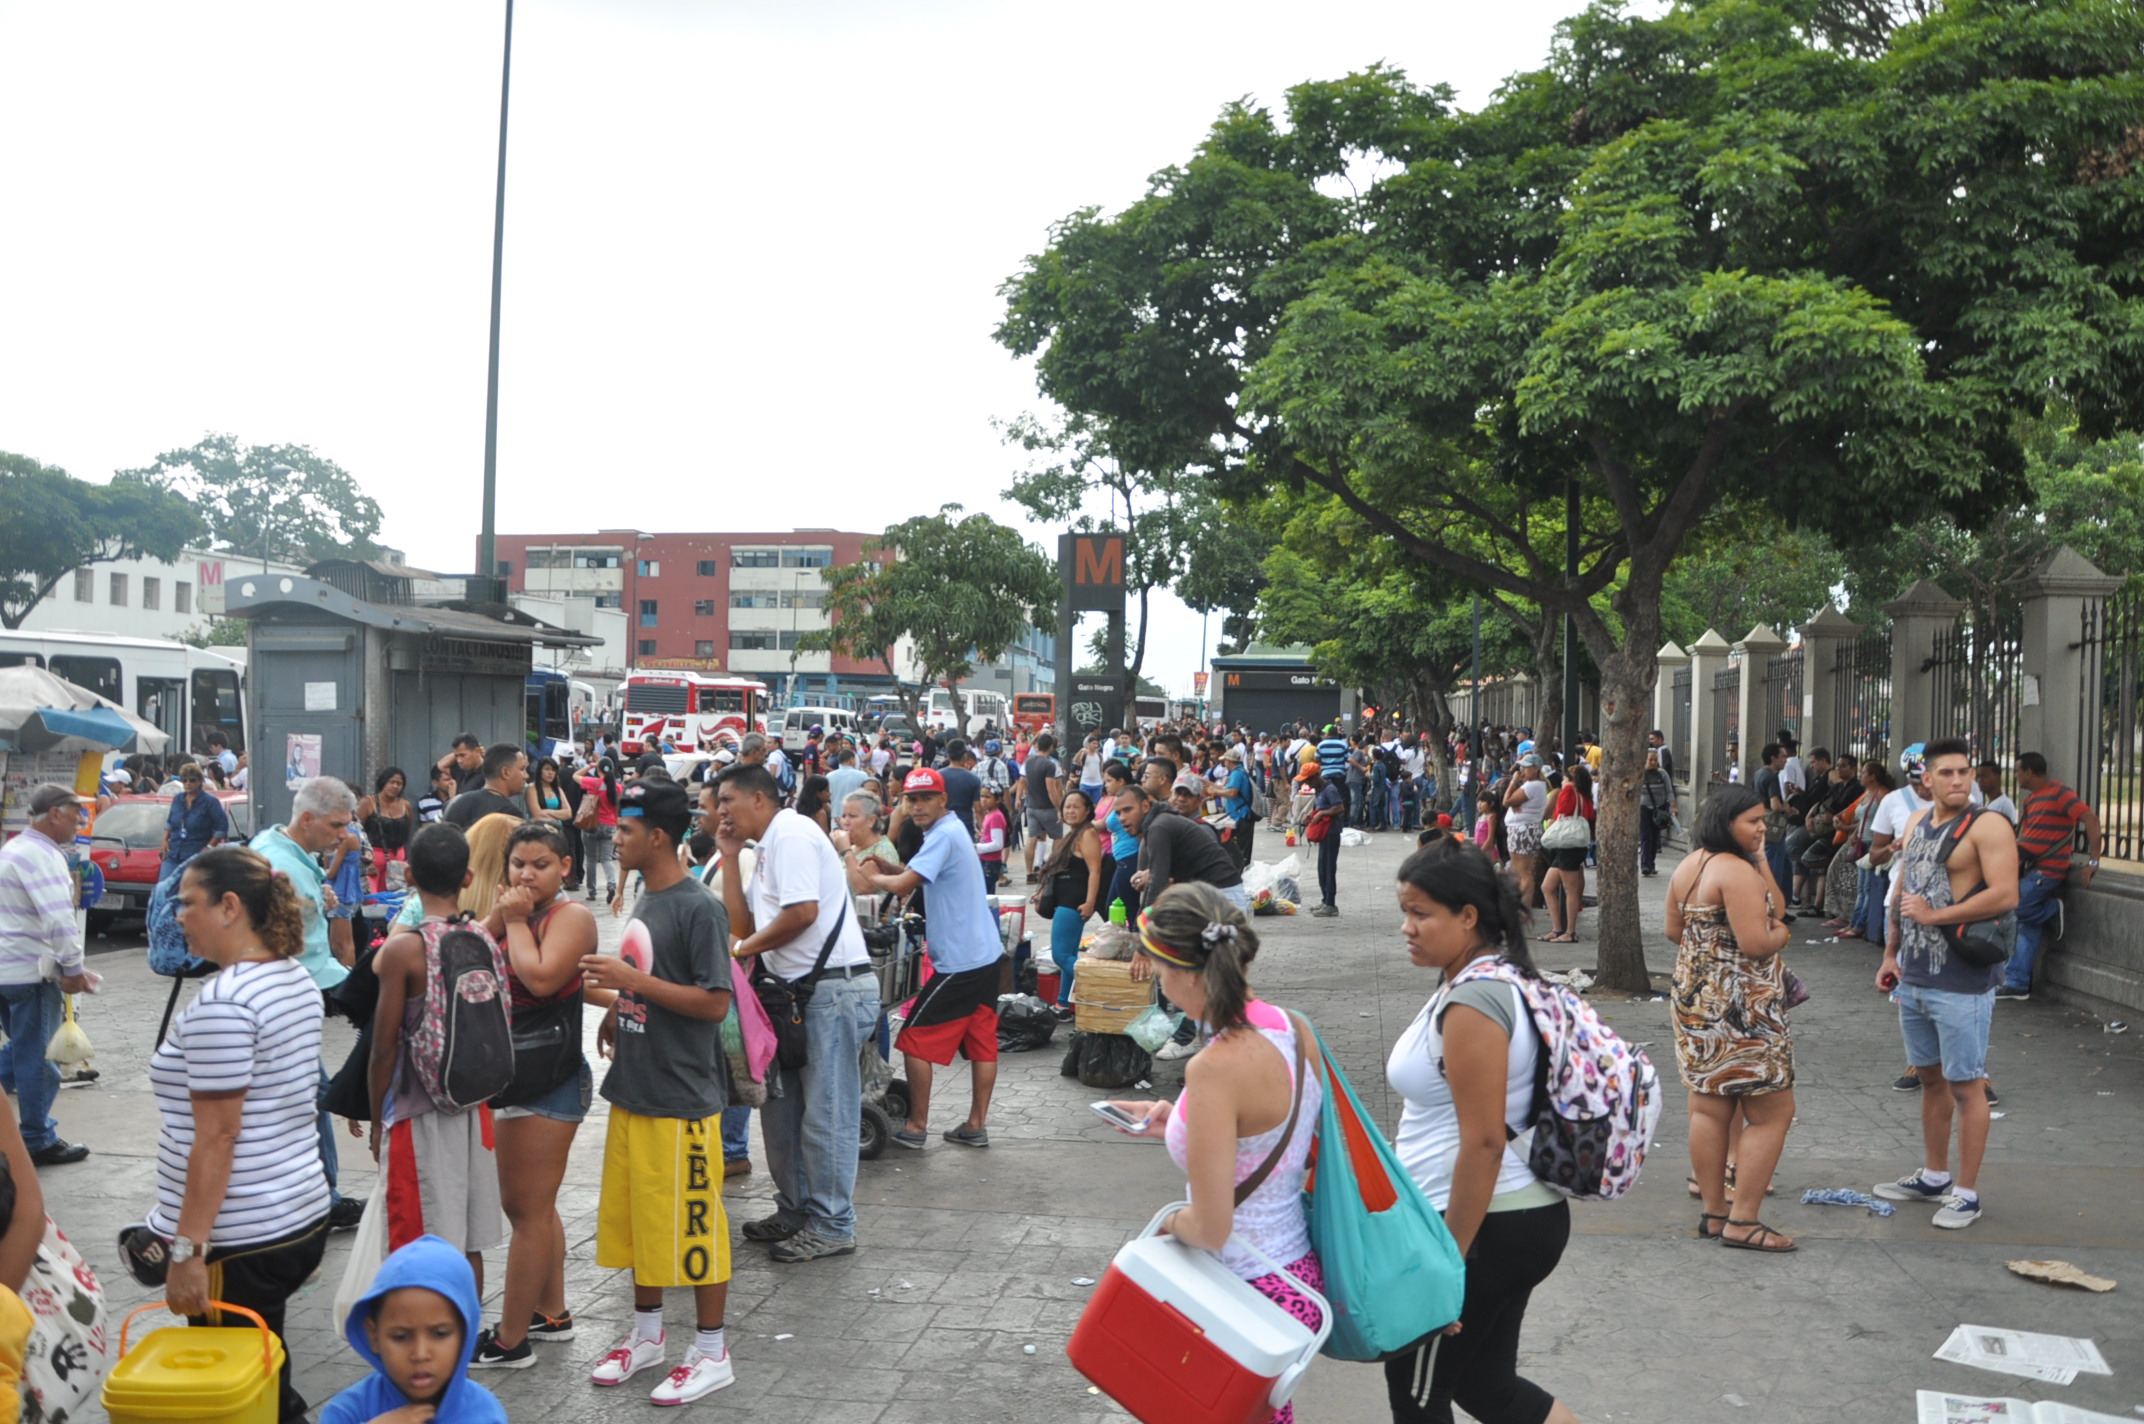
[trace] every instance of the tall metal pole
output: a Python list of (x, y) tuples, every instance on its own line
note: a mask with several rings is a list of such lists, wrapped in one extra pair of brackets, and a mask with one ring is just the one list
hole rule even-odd
[[(1575, 744), (1580, 727), (1578, 703), (1579, 683), (1575, 616), (1567, 612), (1564, 618), (1563, 661), (1563, 711), (1562, 750), (1567, 758)], [(1579, 573), (1579, 537), (1580, 501), (1576, 479), (1566, 479), (1566, 560), (1568, 584), (1575, 588)]]
[(513, 12), (513, 0), (506, 0), (504, 51), (502, 62), (501, 98), (490, 319), (483, 489), (477, 575), (487, 581), (496, 577), (495, 529), (498, 396), (508, 118)]
[(1481, 722), (1478, 703), (1480, 689), (1482, 636), (1481, 632), (1482, 608), (1480, 593), (1476, 592), (1472, 598), (1472, 637), (1471, 686), (1469, 704), (1468, 748), (1470, 761), (1478, 763), (1480, 755), (1480, 734)]

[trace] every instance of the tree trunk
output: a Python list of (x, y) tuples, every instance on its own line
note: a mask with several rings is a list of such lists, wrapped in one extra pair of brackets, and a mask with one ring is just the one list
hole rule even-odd
[(1652, 986), (1645, 957), (1646, 929), (1640, 913), (1638, 891), (1638, 818), (1653, 694), (1658, 674), (1657, 650), (1662, 640), (1658, 598), (1664, 571), (1640, 559), (1614, 602), (1625, 626), (1619, 646), (1596, 615), (1581, 618), (1581, 627), (1601, 673), (1603, 762), (1596, 785), (1599, 949), (1595, 976), (1602, 988), (1633, 993), (1651, 992)]
[(1563, 713), (1562, 670), (1558, 618), (1544, 614), (1537, 629), (1532, 632), (1534, 659), (1534, 677), (1542, 692), (1532, 730), (1537, 752), (1545, 753), (1561, 750), (1560, 733)]
[(881, 659), (893, 683), (895, 693), (915, 734), (919, 735), (922, 729), (921, 710), (917, 696), (899, 676), (889, 649), (881, 652)]
[(1422, 803), (1421, 819), (1425, 829), (1434, 825), (1438, 804), (1447, 804), (1456, 790), (1449, 753), (1450, 734), (1455, 723), (1448, 696), (1441, 688), (1430, 688), (1422, 698), (1426, 715), (1417, 723), (1417, 732), (1427, 740), (1430, 764), (1437, 790), (1435, 803), (1425, 799)]

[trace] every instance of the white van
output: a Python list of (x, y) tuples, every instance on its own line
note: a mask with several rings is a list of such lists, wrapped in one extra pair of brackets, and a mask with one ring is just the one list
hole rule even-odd
[(952, 693), (941, 687), (930, 690), (923, 707), (928, 730), (973, 738), (988, 728), (1003, 734), (1011, 727), (1009, 703), (1004, 695), (995, 691), (963, 689), (959, 694), (960, 710), (956, 713)]
[(816, 724), (829, 734), (838, 731), (853, 740), (858, 736), (858, 719), (854, 712), (843, 708), (803, 706), (784, 709), (780, 742), (786, 754), (801, 751), (806, 744), (810, 728)]

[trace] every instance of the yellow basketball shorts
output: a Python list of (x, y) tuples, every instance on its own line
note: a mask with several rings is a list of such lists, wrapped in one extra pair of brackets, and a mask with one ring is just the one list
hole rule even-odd
[(732, 1273), (727, 1223), (721, 1200), (719, 1117), (693, 1120), (641, 1116), (613, 1105), (609, 1112), (597, 1232), (596, 1264), (607, 1269), (631, 1269), (637, 1285), (667, 1287), (705, 1286), (726, 1282)]

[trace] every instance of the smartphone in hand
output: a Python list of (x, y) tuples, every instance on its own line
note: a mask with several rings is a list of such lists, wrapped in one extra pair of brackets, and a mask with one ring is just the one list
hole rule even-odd
[(1098, 1101), (1090, 1104), (1091, 1109), (1113, 1125), (1129, 1133), (1144, 1133), (1147, 1125), (1146, 1120), (1134, 1117), (1109, 1101)]

